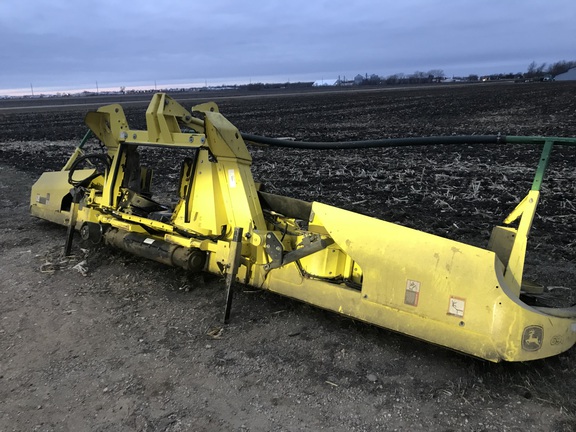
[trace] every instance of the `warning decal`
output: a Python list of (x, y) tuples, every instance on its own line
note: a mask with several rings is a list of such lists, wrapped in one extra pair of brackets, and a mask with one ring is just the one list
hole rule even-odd
[(466, 300), (461, 298), (455, 297), (450, 297), (448, 312), (449, 315), (453, 315), (459, 317), (463, 317), (464, 315), (465, 306)]
[(419, 296), (420, 288), (420, 283), (421, 282), (407, 279), (404, 303), (409, 305), (416, 306), (418, 305)]

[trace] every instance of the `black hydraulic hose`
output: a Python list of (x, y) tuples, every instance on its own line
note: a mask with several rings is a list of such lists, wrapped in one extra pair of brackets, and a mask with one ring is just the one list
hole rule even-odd
[(106, 169), (110, 169), (110, 160), (107, 154), (103, 153), (98, 153), (94, 154), (86, 154), (78, 157), (72, 164), (69, 169), (68, 177), (68, 181), (72, 186), (76, 187), (80, 186), (87, 187), (91, 181), (103, 173), (97, 171), (93, 174), (84, 179), (80, 180), (74, 180), (73, 176), (76, 170), (81, 163), (88, 160), (95, 159), (100, 161), (104, 165)]
[(295, 141), (283, 139), (270, 138), (251, 134), (242, 133), (242, 137), (247, 143), (251, 143), (276, 147), (282, 147), (304, 149), (350, 149), (413, 146), (442, 145), (483, 144), (501, 144), (506, 143), (506, 137), (499, 135), (479, 135), (457, 136), (444, 136), (384, 139), (357, 141), (327, 142), (313, 142)]

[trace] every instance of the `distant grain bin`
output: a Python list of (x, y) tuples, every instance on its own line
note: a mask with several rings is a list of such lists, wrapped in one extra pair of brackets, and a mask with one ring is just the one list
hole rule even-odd
[(555, 80), (558, 81), (572, 81), (576, 80), (576, 67), (570, 69), (566, 72), (558, 75), (556, 75)]

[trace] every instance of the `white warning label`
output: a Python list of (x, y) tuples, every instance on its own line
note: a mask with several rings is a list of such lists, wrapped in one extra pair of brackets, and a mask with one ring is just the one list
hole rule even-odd
[(235, 173), (234, 169), (229, 169), (228, 171), (229, 185), (231, 188), (235, 188), (236, 186)]
[(419, 296), (420, 288), (420, 282), (418, 281), (408, 279), (406, 284), (405, 297), (404, 303), (409, 305), (416, 306), (418, 305)]
[(453, 315), (458, 317), (462, 317), (464, 316), (465, 306), (466, 300), (461, 298), (455, 297), (450, 297), (449, 303), (448, 314)]

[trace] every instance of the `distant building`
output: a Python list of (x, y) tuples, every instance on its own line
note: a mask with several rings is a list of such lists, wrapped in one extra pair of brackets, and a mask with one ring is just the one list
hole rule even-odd
[(337, 79), (330, 79), (326, 80), (322, 79), (323, 80), (318, 80), (313, 83), (314, 88), (315, 87), (324, 86), (335, 86), (339, 84), (339, 80)]
[(576, 80), (576, 67), (570, 69), (566, 72), (558, 75), (554, 78), (557, 81), (569, 81)]

